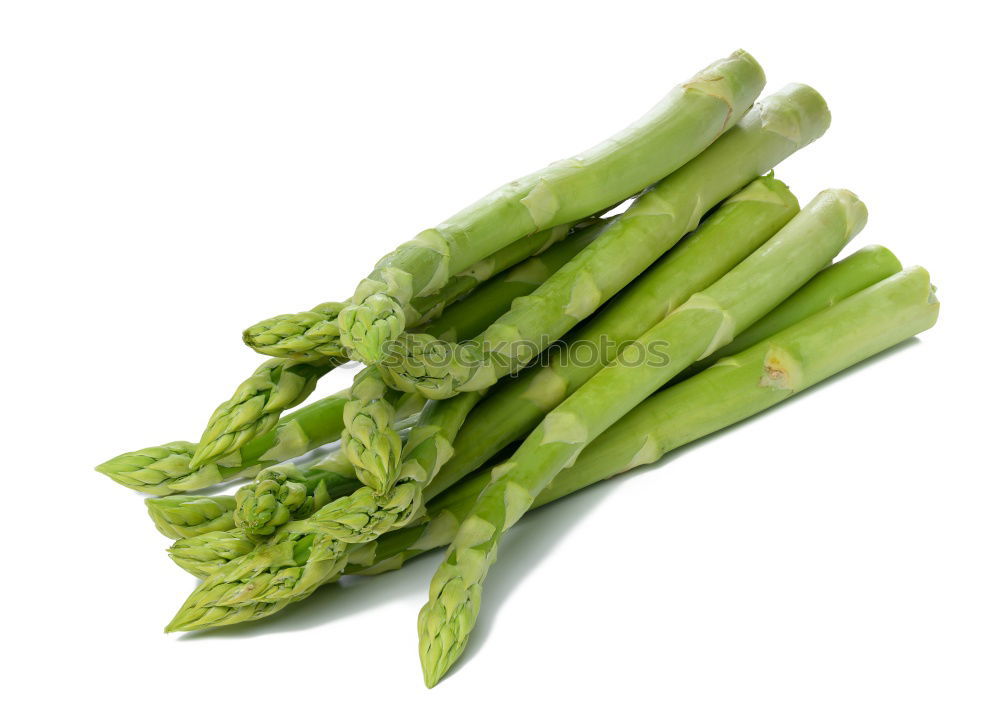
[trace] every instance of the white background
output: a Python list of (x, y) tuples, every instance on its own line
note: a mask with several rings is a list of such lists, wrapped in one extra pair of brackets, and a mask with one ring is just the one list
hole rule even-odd
[[(3, 237), (3, 337), (6, 452), (3, 596), (4, 697), (22, 711), (89, 704), (103, 710), (504, 710), (549, 704), (588, 709), (613, 705), (684, 711), (997, 711), (1000, 706), (1000, 599), (996, 413), (997, 115), (995, 25), (975, 3), (631, 3), (465, 3), (51, 2), (3, 2), (0, 17), (0, 223)], [(851, 187), (870, 206), (870, 225), (849, 250), (875, 241), (931, 271), (943, 304), (939, 326), (916, 341), (739, 427), (679, 452), (660, 467), (598, 487), (527, 518), (510, 536), (488, 583), (481, 622), (462, 666), (433, 692), (423, 689), (414, 622), (439, 556), (432, 554), (393, 574), (323, 591), (272, 620), (201, 636), (167, 636), (160, 632), (195, 581), (170, 563), (138, 497), (91, 470), (117, 452), (197, 436), (211, 410), (259, 361), (240, 341), (240, 330), (261, 317), (347, 296), (378, 256), (500, 183), (589, 146), (636, 118), (677, 82), (739, 46), (753, 52), (768, 73), (771, 90), (793, 80), (812, 84), (827, 97), (835, 119), (827, 136), (777, 169), (804, 202), (824, 186)], [(327, 394), (348, 378), (343, 374), (322, 384)]]

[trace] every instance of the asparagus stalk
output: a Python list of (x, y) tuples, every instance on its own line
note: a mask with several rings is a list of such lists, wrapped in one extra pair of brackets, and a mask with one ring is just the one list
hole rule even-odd
[(447, 485), (478, 468), (506, 446), (517, 441), (538, 424), (545, 415), (607, 364), (625, 344), (635, 339), (696, 292), (720, 278), (787, 223), (798, 210), (798, 202), (785, 185), (772, 177), (759, 178), (725, 201), (698, 228), (611, 301), (603, 310), (571, 333), (566, 343), (555, 346), (546, 356), (545, 362), (528, 369), (493, 392), (471, 413), (456, 440), (454, 455), (437, 476)]
[(617, 358), (544, 418), (507, 462), (493, 469), (493, 482), (486, 487), (457, 534), (431, 584), (430, 597), (419, 618), (421, 660), (427, 684), (432, 687), (453, 664), (464, 649), (478, 613), (483, 584), (504, 532), (524, 514), (538, 495), (590, 442), (688, 365), (716, 351), (798, 289), (835, 256), (864, 225), (868, 214), (863, 204), (850, 191), (825, 190), (763, 246), (709, 288), (693, 296), (622, 351)]
[[(352, 399), (345, 409), (343, 440), (345, 452), (357, 469), (358, 478), (383, 499), (399, 477), (402, 442), (393, 427), (393, 407), (386, 399), (388, 387), (383, 378), (384, 373), (370, 366), (356, 377), (352, 390)], [(604, 221), (595, 221), (591, 226), (575, 232), (572, 236), (541, 254), (510, 269), (487, 282), (476, 292), (474, 297), (455, 304), (447, 310), (446, 314), (428, 327), (428, 334), (437, 339), (466, 339), (481, 331), (507, 309), (514, 300), (530, 293), (593, 241), (600, 231)], [(469, 400), (464, 400), (454, 407), (461, 410)]]
[[(302, 361), (315, 361), (330, 357), (339, 358), (345, 356), (341, 343), (337, 316), (345, 303), (327, 302), (305, 312), (281, 315), (259, 322), (244, 331), (243, 338), (247, 345), (262, 354)], [(438, 291), (413, 300), (415, 325), (423, 324), (439, 316), (445, 308), (465, 297), (485, 281), (523, 261), (545, 251), (551, 246), (568, 236), (570, 225), (561, 225), (523, 238), (485, 258), (451, 279)]]
[[(532, 510), (603, 480), (656, 461), (674, 449), (750, 417), (879, 352), (934, 326), (939, 307), (925, 269), (913, 268), (880, 281), (829, 308), (766, 338), (683, 382), (650, 396), (586, 447), (572, 466), (566, 468), (532, 501)], [(428, 520), (389, 534), (352, 552), (345, 574), (372, 575), (397, 568), (416, 555), (451, 543), (482, 490), (491, 483), (488, 469), (453, 486), (428, 504)]]
[(829, 126), (829, 112), (821, 96), (804, 85), (792, 85), (759, 103), (744, 119), (709, 148), (636, 200), (631, 207), (604, 229), (598, 239), (528, 297), (517, 301), (509, 311), (469, 344), (444, 344), (428, 335), (408, 334), (400, 341), (402, 352), (393, 345), (383, 363), (393, 389), (419, 393), (429, 399), (449, 398), (459, 391), (483, 389), (521, 368), (635, 278), (696, 225), (711, 208), (798, 149), (818, 138)]
[(765, 76), (752, 56), (741, 51), (713, 64), (676, 89), (639, 121), (595, 148), (499, 188), (435, 228), (426, 230), (378, 262), (373, 272), (359, 286), (350, 304), (339, 313), (341, 340), (353, 358), (372, 364), (382, 359), (382, 345), (398, 337), (414, 318), (413, 299), (440, 289), (449, 278), (518, 239), (560, 224), (572, 223), (627, 198), (686, 163), (739, 120), (763, 87)]
[(236, 506), (235, 498), (226, 495), (212, 496), (171, 495), (159, 498), (149, 498), (145, 500), (148, 512), (158, 531), (172, 539), (191, 537), (209, 532), (232, 529), (234, 525), (233, 512)]

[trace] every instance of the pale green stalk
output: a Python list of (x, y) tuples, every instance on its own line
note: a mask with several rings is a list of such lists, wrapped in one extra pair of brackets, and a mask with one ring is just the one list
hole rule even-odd
[(430, 600), (421, 611), (419, 628), (421, 659), (428, 685), (434, 685), (462, 653), (478, 613), (483, 583), (505, 531), (524, 514), (538, 495), (590, 442), (687, 366), (717, 350), (788, 297), (827, 264), (864, 225), (868, 214), (863, 204), (849, 191), (825, 190), (764, 245), (717, 282), (692, 297), (619, 353), (618, 357), (544, 418), (509, 460), (493, 469), (493, 481), (483, 492), (472, 512), (463, 522), (445, 560), (432, 580)]
[(388, 350), (383, 363), (394, 389), (420, 393), (430, 399), (448, 398), (460, 391), (485, 389), (507, 374), (515, 373), (627, 285), (700, 222), (701, 218), (713, 207), (794, 152), (819, 137), (829, 125), (829, 112), (820, 94), (803, 85), (792, 85), (762, 101), (737, 125), (706, 150), (638, 198), (629, 209), (605, 227), (598, 239), (528, 297), (517, 301), (508, 312), (469, 344), (446, 344), (429, 336), (408, 333)]
[(398, 337), (414, 318), (413, 299), (437, 291), (451, 278), (483, 258), (523, 237), (564, 223), (572, 223), (632, 196), (689, 161), (741, 118), (764, 85), (764, 74), (755, 60), (742, 50), (710, 66), (673, 91), (638, 122), (594, 148), (501, 187), (433, 229), (426, 230), (378, 262), (374, 271), (359, 285), (351, 303), (339, 313), (340, 338), (352, 357), (371, 364), (383, 358), (382, 346)]

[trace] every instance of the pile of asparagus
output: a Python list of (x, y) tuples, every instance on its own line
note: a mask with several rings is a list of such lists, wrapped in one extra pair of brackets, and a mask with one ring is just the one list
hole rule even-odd
[[(269, 358), (213, 413), (199, 443), (178, 441), (117, 456), (96, 468), (120, 484), (154, 496), (145, 501), (157, 529), (174, 540), (168, 555), (201, 581), (170, 622), (166, 631), (188, 631), (265, 618), (345, 575), (371, 575), (393, 569), (427, 550), (448, 547), (418, 618), (420, 657), (427, 686), (434, 686), (461, 655), (475, 625), (486, 577), (505, 533), (527, 511), (659, 458), (676, 447), (740, 421), (934, 325), (939, 307), (925, 269), (903, 269), (889, 249), (870, 245), (837, 262), (831, 262), (866, 223), (866, 206), (847, 190), (824, 190), (802, 208), (793, 193), (769, 172), (785, 158), (820, 137), (831, 123), (825, 100), (811, 87), (793, 84), (757, 102), (766, 80), (752, 56), (741, 50), (695, 74), (632, 126), (588, 151), (505, 185), (381, 259), (349, 299), (265, 320), (244, 331), (244, 343)], [(322, 377), (350, 360), (364, 363), (350, 388), (289, 412), (313, 393)], [(247, 481), (231, 496), (196, 492), (236, 479)], [(609, 210), (630, 199), (628, 208), (608, 218)]]

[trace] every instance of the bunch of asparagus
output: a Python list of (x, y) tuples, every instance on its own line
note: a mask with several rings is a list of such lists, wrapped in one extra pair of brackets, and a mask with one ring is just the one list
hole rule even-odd
[[(903, 269), (888, 249), (872, 245), (830, 264), (867, 221), (866, 206), (848, 190), (824, 190), (801, 209), (792, 191), (770, 173), (779, 162), (821, 136), (831, 123), (825, 100), (809, 86), (791, 85), (757, 102), (765, 76), (752, 56), (741, 50), (694, 75), (630, 127), (588, 151), (503, 186), (382, 258), (349, 299), (261, 321), (243, 332), (244, 343), (269, 358), (211, 416), (199, 442), (178, 441), (119, 455), (96, 468), (120, 484), (153, 496), (145, 501), (156, 528), (175, 541), (167, 552), (176, 563), (202, 580), (168, 625), (166, 631), (190, 631), (267, 617), (345, 575), (374, 575), (433, 548), (448, 547), (419, 618), (419, 655), (427, 686), (434, 686), (461, 655), (476, 621), (485, 580), (506, 531), (528, 511), (606, 478), (658, 460), (670, 450), (753, 415), (934, 325), (939, 305), (923, 268)], [(350, 361), (364, 362), (350, 388), (300, 407), (327, 373)], [(246, 480), (231, 496), (196, 492), (231, 480)], [(607, 211), (631, 198), (628, 208), (610, 218)]]

